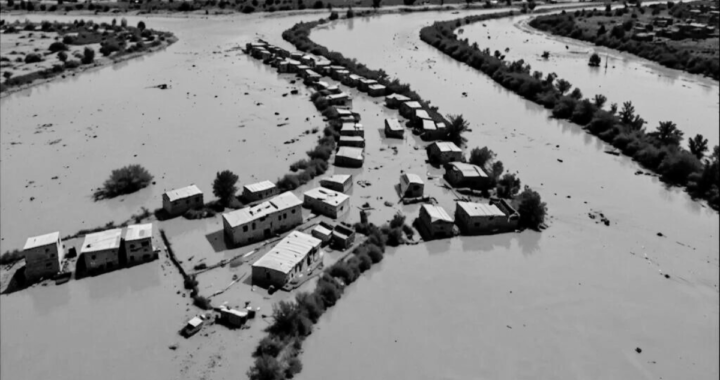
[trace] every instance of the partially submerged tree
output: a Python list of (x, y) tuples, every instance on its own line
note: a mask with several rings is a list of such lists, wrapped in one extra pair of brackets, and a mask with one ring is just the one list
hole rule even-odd
[(601, 59), (599, 55), (596, 53), (594, 53), (590, 56), (588, 65), (592, 67), (599, 67), (601, 63)]
[(462, 146), (467, 140), (461, 135), (469, 129), (469, 125), (468, 121), (464, 119), (463, 115), (448, 115), (449, 123), (447, 130), (447, 135), (446, 140), (454, 143), (459, 146)]
[(221, 171), (223, 172), (218, 172), (213, 183), (213, 194), (218, 197), (223, 205), (228, 206), (233, 199), (238, 189), (236, 185), (239, 178), (236, 174), (228, 170)]
[(541, 199), (540, 194), (526, 186), (522, 193), (518, 197), (519, 202), (518, 205), (518, 211), (520, 214), (520, 223), (522, 226), (534, 229), (538, 229), (544, 222), (547, 210), (546, 205)]
[(704, 138), (701, 134), (697, 134), (694, 138), (688, 140), (689, 150), (694, 156), (700, 160), (704, 157), (704, 155), (708, 150), (708, 140)]
[(470, 155), (468, 162), (471, 164), (478, 166), (482, 168), (485, 168), (486, 163), (494, 159), (495, 153), (487, 147), (481, 148), (475, 148), (471, 150)]
[(101, 199), (112, 198), (120, 195), (129, 194), (148, 186), (152, 181), (153, 177), (146, 169), (139, 165), (130, 165), (119, 169), (113, 170), (109, 178), (104, 183), (102, 188), (97, 190), (93, 196), (96, 201)]

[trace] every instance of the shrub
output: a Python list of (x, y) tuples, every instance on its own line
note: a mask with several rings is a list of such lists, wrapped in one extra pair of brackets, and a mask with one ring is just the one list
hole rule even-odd
[(324, 5), (322, 1), (318, 0), (313, 4), (313, 8), (316, 9), (323, 9), (324, 7)]
[(205, 297), (199, 295), (195, 295), (193, 298), (193, 304), (198, 307), (204, 310), (208, 310), (212, 308), (212, 306), (210, 302), (210, 300)]
[(263, 356), (257, 357), (252, 367), (247, 371), (247, 375), (250, 380), (281, 380), (285, 378), (282, 367), (276, 358), (265, 355), (264, 354)]
[(517, 210), (520, 214), (520, 224), (525, 227), (536, 229), (544, 222), (546, 211), (546, 204), (541, 199), (539, 194), (526, 186), (522, 193), (518, 196), (519, 202)]
[(4, 252), (0, 257), (0, 264), (4, 264), (2, 265), (9, 264), (15, 262), (24, 258), (24, 254), (21, 250), (15, 249), (16, 250), (8, 251)]
[(73, 69), (79, 67), (81, 63), (77, 60), (68, 60), (64, 62), (64, 65), (66, 69)]
[(293, 378), (294, 376), (302, 371), (302, 364), (300, 360), (296, 357), (291, 357), (291, 358), (287, 360), (285, 371), (285, 377), (289, 379)]
[[(139, 165), (135, 164), (118, 169), (112, 171), (110, 178), (105, 181), (102, 188), (96, 191), (94, 195), (95, 200), (115, 197), (120, 195), (129, 194), (139, 190), (149, 185), (153, 178), (146, 169)], [(70, 60), (66, 64), (70, 63)]]
[(259, 357), (264, 356), (268, 356), (276, 358), (281, 351), (283, 347), (283, 343), (278, 337), (274, 335), (270, 335), (263, 338), (259, 343), (253, 356)]
[(493, 151), (486, 147), (481, 148), (474, 148), (471, 150), (470, 157), (468, 161), (471, 164), (484, 168), (487, 162), (494, 159), (496, 155)]
[(27, 64), (42, 62), (43, 60), (41, 56), (41, 55), (34, 53), (30, 53), (25, 56), (24, 61)]
[(253, 13), (255, 10), (256, 9), (252, 6), (250, 5), (246, 5), (242, 8), (241, 12), (247, 14)]
[(348, 285), (355, 281), (356, 277), (351, 269), (345, 262), (340, 261), (330, 267), (329, 274), (333, 277), (341, 279), (346, 285)]
[(339, 17), (338, 13), (335, 11), (333, 11), (330, 13), (329, 20), (337, 20)]
[(83, 53), (83, 57), (81, 61), (84, 64), (89, 64), (93, 63), (95, 56), (95, 51), (91, 48), (86, 46)]
[(373, 244), (367, 244), (366, 246), (367, 250), (367, 254), (372, 261), (372, 263), (377, 263), (383, 260), (383, 253), (381, 249), (377, 246)]
[(118, 51), (122, 50), (121, 49), (118, 43), (114, 41), (111, 42), (103, 43), (99, 50), (100, 53), (104, 56), (108, 56), (114, 52)]
[(346, 14), (346, 18), (348, 18), (349, 19), (354, 17), (354, 12), (351, 6), (347, 11)]
[(64, 43), (60, 42), (54, 42), (49, 46), (48, 50), (53, 53), (59, 52), (62, 51), (66, 51), (69, 49), (68, 48)]
[(334, 306), (338, 299), (341, 297), (342, 291), (336, 282), (330, 277), (325, 277), (325, 274), (318, 282), (315, 292), (319, 297), (322, 302), (324, 307), (326, 308)]
[(281, 301), (273, 305), (273, 316), (274, 322), (268, 327), (268, 331), (280, 337), (296, 336), (298, 329), (298, 320), (300, 316), (300, 311), (296, 303), (288, 301)]
[(308, 317), (313, 323), (317, 322), (324, 311), (324, 308), (321, 300), (316, 293), (299, 292), (295, 298), (301, 313)]

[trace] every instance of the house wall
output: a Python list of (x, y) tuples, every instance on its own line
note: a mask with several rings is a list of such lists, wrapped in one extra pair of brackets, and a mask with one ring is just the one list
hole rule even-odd
[(462, 152), (444, 152), (440, 151), (436, 146), (432, 146), (429, 151), (430, 159), (444, 164), (445, 163), (457, 161), (461, 161), (462, 157)]
[(24, 250), (26, 266), (25, 267), (25, 275), (26, 279), (33, 281), (40, 278), (54, 275), (60, 271), (60, 264), (64, 256), (64, 248), (59, 240), (57, 243), (33, 248), (32, 249)]
[(272, 213), (262, 218), (254, 220), (246, 224), (237, 226), (233, 228), (223, 219), (225, 235), (233, 244), (240, 245), (244, 245), (271, 237), (276, 233), (288, 230), (302, 223), (302, 214), (301, 205)]
[(203, 194), (199, 194), (194, 196), (179, 199), (171, 203), (169, 199), (166, 195), (163, 195), (163, 208), (168, 214), (173, 216), (180, 215), (191, 209), (203, 207), (204, 203), (203, 198)]
[(369, 88), (368, 90), (368, 94), (373, 97), (384, 96), (386, 92), (386, 88), (376, 89)]
[(471, 217), (461, 208), (459, 206), (456, 210), (456, 223), (463, 234), (468, 235), (475, 235), (514, 230), (517, 226), (517, 220), (511, 220), (506, 216), (477, 216)]
[(353, 168), (356, 167), (361, 167), (363, 164), (363, 160), (357, 160), (352, 158), (341, 156), (336, 156), (335, 159), (335, 166), (349, 167)]
[(340, 139), (338, 142), (338, 146), (342, 146), (357, 147), (362, 148), (366, 145), (364, 140), (358, 141), (350, 140), (346, 140)]
[(242, 196), (247, 201), (252, 202), (260, 200), (280, 194), (279, 193), (279, 189), (276, 187), (274, 187), (269, 189), (261, 191), (255, 192), (251, 192), (244, 188)]
[(430, 215), (421, 207), (419, 215), (420, 225), (423, 229), (428, 238), (438, 238), (451, 237), (453, 233), (453, 223), (440, 221), (436, 221), (435, 223), (432, 223)]
[(404, 197), (411, 198), (415, 198), (423, 196), (424, 185), (422, 184), (413, 183), (405, 184), (401, 180), (401, 191), (403, 191)]
[(131, 265), (148, 261), (154, 258), (155, 254), (153, 251), (151, 237), (150, 237), (128, 241), (124, 241), (125, 253), (128, 265)]
[(83, 254), (85, 257), (86, 268), (91, 271), (98, 270), (114, 269), (119, 267), (119, 251), (118, 247), (113, 249), (84, 253)]

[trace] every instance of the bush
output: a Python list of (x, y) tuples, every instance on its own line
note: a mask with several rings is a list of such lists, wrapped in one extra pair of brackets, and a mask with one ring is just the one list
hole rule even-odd
[(111, 42), (103, 43), (99, 50), (100, 53), (104, 56), (108, 56), (114, 52), (122, 50), (121, 49), (121, 48), (117, 42), (113, 41)]
[(255, 357), (268, 356), (276, 358), (281, 351), (283, 347), (283, 343), (278, 337), (274, 335), (270, 335), (263, 338), (259, 343), (254, 354)]
[(351, 268), (343, 261), (340, 261), (329, 268), (329, 274), (333, 277), (341, 279), (346, 285), (348, 285), (355, 281), (357, 277), (354, 274)]
[(325, 277), (325, 274), (318, 282), (315, 292), (319, 297), (322, 302), (324, 307), (326, 308), (334, 306), (338, 299), (340, 299), (342, 292), (341, 288), (338, 285), (331, 277)]
[(256, 9), (252, 6), (250, 5), (246, 5), (242, 8), (241, 12), (247, 14), (253, 13), (255, 10)]
[(365, 246), (367, 250), (367, 254), (372, 261), (372, 263), (379, 263), (383, 258), (383, 253), (381, 249), (377, 246), (373, 244), (367, 244)]
[(354, 12), (351, 6), (347, 11), (346, 14), (346, 18), (350, 19), (354, 17)]
[(5, 264), (9, 264), (15, 262), (24, 258), (24, 253), (20, 250), (14, 249), (16, 250), (8, 251), (4, 252), (0, 257), (0, 264), (5, 265)]
[(485, 168), (486, 163), (495, 158), (495, 153), (487, 147), (481, 148), (475, 148), (471, 150), (470, 157), (468, 161), (470, 164), (478, 166), (482, 168)]
[(195, 295), (193, 298), (193, 304), (198, 307), (204, 310), (210, 310), (212, 307), (210, 300), (204, 297), (199, 295)]
[(281, 301), (273, 305), (273, 318), (274, 322), (268, 327), (268, 331), (280, 337), (289, 337), (296, 336), (298, 331), (298, 325), (300, 314), (300, 310), (296, 303), (288, 301)]
[(27, 64), (42, 62), (43, 60), (42, 56), (38, 54), (34, 53), (30, 53), (25, 56), (24, 61)]
[(81, 61), (84, 64), (90, 64), (94, 62), (95, 55), (95, 51), (91, 48), (87, 47), (86, 46), (83, 53), (83, 57)]
[(80, 61), (76, 60), (68, 60), (64, 62), (64, 67), (67, 69), (73, 69), (78, 67), (81, 65)]
[[(139, 165), (135, 164), (118, 169), (112, 171), (110, 178), (105, 181), (102, 188), (96, 191), (94, 195), (95, 200), (111, 198), (121, 195), (133, 193), (149, 185), (153, 177), (146, 169)], [(71, 63), (69, 60), (66, 64)]]
[(213, 194), (220, 199), (222, 205), (229, 206), (239, 188), (235, 186), (239, 178), (236, 174), (228, 170), (217, 173), (216, 177), (213, 183)]
[(313, 8), (316, 9), (323, 9), (324, 7), (324, 5), (322, 1), (318, 0), (313, 4)]
[(285, 372), (285, 376), (288, 380), (289, 379), (293, 378), (294, 376), (302, 371), (302, 364), (300, 360), (296, 357), (291, 357), (293, 358), (288, 359), (286, 366)]
[(546, 212), (546, 204), (541, 199), (539, 194), (526, 186), (522, 193), (518, 196), (519, 202), (517, 210), (520, 214), (520, 224), (524, 227), (536, 229), (542, 224), (544, 223)]
[(329, 20), (337, 20), (339, 17), (338, 13), (335, 11), (333, 11), (330, 13)]
[(62, 51), (66, 51), (69, 49), (68, 48), (64, 43), (60, 42), (54, 42), (49, 46), (48, 50), (53, 53), (59, 52)]
[(247, 371), (247, 375), (250, 380), (283, 380), (285, 377), (282, 367), (276, 358), (264, 355), (257, 358), (256, 359), (252, 367)]
[(324, 306), (322, 301), (316, 293), (299, 292), (295, 298), (301, 313), (309, 318), (313, 323), (317, 322), (324, 311)]

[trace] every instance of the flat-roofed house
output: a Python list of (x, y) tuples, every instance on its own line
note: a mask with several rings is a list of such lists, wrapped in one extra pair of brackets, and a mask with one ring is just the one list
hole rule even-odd
[(242, 198), (247, 202), (253, 202), (275, 196), (275, 195), (279, 194), (279, 190), (273, 182), (267, 180), (257, 183), (246, 185), (243, 188)]
[(61, 270), (61, 263), (65, 256), (64, 247), (61, 241), (59, 231), (47, 234), (28, 238), (23, 249), (23, 254), (25, 258), (25, 278), (30, 281), (35, 281), (43, 277), (48, 277), (53, 276)]
[(421, 136), (423, 140), (427, 141), (438, 140), (445, 138), (447, 134), (447, 129), (444, 123), (436, 123), (431, 120), (422, 120)]
[(81, 250), (81, 254), (84, 258), (87, 270), (92, 272), (97, 271), (113, 269), (119, 267), (119, 254), (122, 237), (122, 228), (113, 229), (86, 235)]
[(427, 148), (428, 157), (430, 161), (437, 162), (443, 164), (449, 162), (457, 161), (461, 161), (462, 157), (462, 150), (453, 143), (451, 142), (435, 142), (429, 145)]
[(321, 240), (323, 244), (329, 243), (332, 236), (332, 226), (331, 226), (325, 222), (321, 222), (311, 231), (311, 235)]
[(292, 280), (302, 278), (306, 272), (322, 259), (321, 245), (322, 241), (314, 237), (298, 231), (293, 231), (270, 250), (252, 265), (252, 279), (253, 285), (282, 287)]
[(473, 235), (498, 232), (513, 230), (517, 228), (519, 221), (519, 214), (506, 202), (500, 202), (487, 204), (483, 203), (461, 202), (457, 202), (455, 213), (456, 222), (461, 232), (467, 235)]
[(416, 126), (421, 127), (423, 123), (425, 120), (432, 121), (431, 117), (427, 111), (423, 109), (415, 109), (413, 114), (411, 118), (411, 120)]
[(390, 108), (399, 108), (402, 103), (410, 101), (410, 98), (400, 94), (390, 94), (385, 97), (385, 101), (386, 105)]
[(320, 186), (333, 190), (337, 192), (346, 193), (352, 188), (353, 184), (353, 179), (352, 175), (348, 174), (338, 174), (323, 178), (320, 181)]
[(222, 214), (225, 235), (232, 244), (243, 245), (272, 237), (277, 233), (289, 230), (302, 223), (302, 202), (291, 192), (285, 192), (269, 200), (254, 206), (245, 208)]
[(350, 73), (348, 70), (334, 70), (332, 73), (331, 77), (336, 80), (342, 82), (343, 78), (351, 74)]
[(349, 196), (343, 193), (337, 192), (323, 187), (319, 187), (310, 190), (304, 193), (304, 206), (312, 210), (314, 213), (327, 216), (332, 218), (336, 218), (349, 210)]
[(364, 153), (363, 148), (349, 147), (340, 147), (337, 152), (335, 158), (335, 162), (334, 162), (336, 166), (354, 168), (362, 167), (364, 160)]
[(335, 248), (344, 250), (350, 248), (354, 242), (356, 234), (354, 228), (347, 227), (342, 224), (338, 224), (333, 228), (331, 242), (331, 246)]
[(153, 229), (152, 223), (147, 223), (145, 224), (131, 225), (127, 227), (124, 240), (125, 256), (129, 265), (131, 265), (151, 260), (155, 257), (154, 247), (152, 243)]
[(412, 119), (412, 118), (415, 114), (415, 110), (423, 109), (420, 103), (416, 101), (408, 101), (400, 104), (399, 111), (402, 116), (408, 119)]
[(338, 94), (333, 94), (326, 96), (329, 105), (340, 107), (352, 107), (352, 100), (348, 94), (342, 92)]
[(364, 137), (358, 136), (340, 136), (338, 143), (339, 148), (340, 147), (345, 147), (343, 146), (353, 147), (364, 148), (365, 144), (365, 142)]
[(363, 78), (358, 81), (357, 86), (358, 90), (365, 92), (369, 91), (369, 87), (378, 83), (376, 80), (372, 79), (367, 79)]
[(334, 109), (338, 116), (338, 118), (342, 119), (344, 123), (345, 121), (343, 120), (348, 120), (347, 122), (352, 122), (350, 121), (359, 122), (361, 119), (361, 115), (358, 113), (348, 109), (340, 108), (334, 108)]
[(163, 194), (163, 208), (169, 215), (173, 216), (180, 215), (191, 209), (203, 207), (204, 204), (202, 191), (195, 185), (192, 185), (182, 188), (169, 191)]
[(364, 137), (364, 127), (359, 123), (349, 122), (351, 123), (343, 123), (339, 132), (340, 136), (357, 136)]
[(259, 41), (257, 42), (248, 42), (246, 45), (246, 49), (248, 53), (251, 53), (255, 50), (262, 48), (267, 48), (268, 44), (264, 42)]
[(300, 73), (301, 77), (310, 83), (319, 81), (321, 79), (321, 75), (317, 73), (311, 69), (307, 69)]
[(482, 190), (490, 187), (492, 181), (484, 171), (483, 169), (475, 165), (459, 162), (451, 162), (445, 165), (445, 169), (446, 171), (444, 177), (453, 187), (465, 187)]
[(357, 86), (359, 81), (365, 78), (361, 76), (356, 74), (350, 74), (343, 78), (343, 79), (342, 83), (347, 86), (351, 87), (355, 87)]
[(441, 206), (433, 205), (423, 204), (420, 209), (419, 213), (418, 224), (419, 229), (422, 229), (423, 235), (426, 240), (436, 238), (451, 237), (453, 234), (453, 228), (454, 222), (452, 218)]
[(367, 92), (369, 96), (374, 97), (384, 96), (386, 93), (386, 87), (383, 85), (378, 84), (374, 84), (369, 86)]
[(398, 119), (393, 118), (389, 118), (384, 120), (384, 126), (385, 136), (389, 138), (404, 138), (404, 129), (399, 123)]
[(423, 196), (424, 187), (424, 183), (418, 175), (409, 173), (405, 173), (400, 176), (400, 185), (399, 183), (401, 197), (406, 198), (417, 198)]

